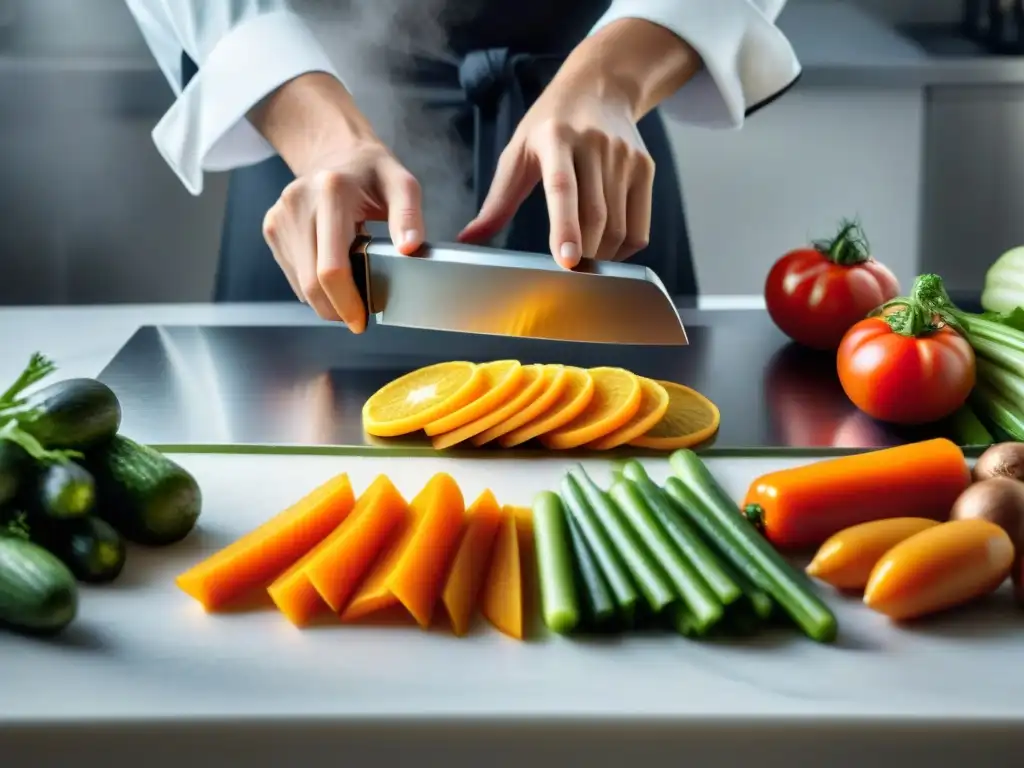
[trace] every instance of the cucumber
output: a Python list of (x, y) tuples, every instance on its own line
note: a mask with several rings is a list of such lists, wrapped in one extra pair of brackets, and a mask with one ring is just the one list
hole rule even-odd
[(576, 628), (580, 620), (580, 605), (577, 594), (572, 565), (572, 554), (569, 542), (566, 515), (560, 499), (556, 494), (546, 491), (538, 494), (533, 503), (533, 525), (543, 618), (547, 627), (558, 634), (569, 634)]
[(10, 628), (33, 634), (55, 634), (63, 629), (75, 619), (78, 606), (78, 590), (74, 575), (60, 559), (42, 547), (19, 536), (7, 535), (0, 538), (0, 623)]
[(619, 618), (627, 625), (632, 624), (635, 618), (639, 596), (631, 576), (586, 498), (582, 490), (572, 475), (568, 474), (563, 479), (561, 489), (561, 498), (570, 517), (575, 523), (595, 561), (615, 601)]
[(39, 482), (39, 500), (42, 511), (47, 515), (55, 519), (66, 519), (82, 517), (91, 512), (95, 499), (95, 487), (92, 475), (81, 466), (73, 462), (46, 465), (41, 472)]
[(32, 478), (34, 474), (34, 468), (31, 459), (21, 446), (11, 441), (5, 440), (0, 440), (0, 509), (16, 499), (26, 480)]
[(596, 560), (587, 543), (584, 533), (572, 515), (566, 515), (568, 538), (573, 557), (575, 582), (585, 608), (586, 623), (592, 629), (602, 629), (609, 626), (616, 617), (616, 605), (615, 600)]
[(730, 570), (704, 541), (699, 532), (686, 518), (679, 514), (672, 501), (653, 481), (639, 462), (634, 460), (626, 463), (623, 469), (624, 478), (634, 483), (643, 500), (680, 553), (691, 562), (723, 605), (729, 606), (742, 597), (743, 592)]
[(94, 514), (78, 519), (55, 521), (36, 521), (30, 528), (32, 539), (60, 558), (79, 581), (93, 584), (113, 582), (120, 574), (125, 564), (127, 554), (124, 538), (108, 523)]
[(576, 482), (611, 543), (634, 578), (636, 584), (653, 614), (658, 614), (669, 604), (675, 601), (677, 597), (662, 567), (625, 520), (623, 513), (616, 504), (589, 476), (581, 465), (577, 465), (568, 473)]
[(624, 477), (614, 483), (609, 492), (612, 499), (623, 514), (634, 532), (646, 546), (675, 588), (675, 592), (686, 604), (693, 618), (694, 625), (699, 633), (704, 633), (721, 620), (724, 614), (724, 606), (685, 554), (676, 548), (667, 533), (660, 527), (654, 514), (647, 505), (637, 485)]
[(713, 526), (707, 524), (700, 511), (700, 502), (690, 489), (675, 477), (670, 477), (664, 488), (666, 497), (672, 502), (675, 511), (679, 517), (691, 523), (706, 545), (722, 556), (719, 562), (727, 575), (741, 590), (743, 597), (730, 605), (730, 609), (740, 603), (746, 603), (760, 619), (767, 619), (773, 615), (774, 603), (769, 593), (757, 585), (742, 569), (735, 566), (729, 558), (728, 552), (722, 549)]
[(98, 453), (90, 455), (88, 465), (96, 481), (98, 514), (110, 523), (129, 541), (148, 546), (162, 546), (180, 541), (194, 528), (201, 511), (202, 499), (200, 489), (195, 479), (183, 468), (156, 450), (118, 434)]
[(42, 389), (28, 397), (24, 407), (27, 416), (18, 419), (21, 428), (48, 449), (62, 449), (83, 450), (104, 444), (113, 438), (120, 426), (122, 415), (121, 406), (114, 392), (106, 385), (94, 379), (77, 378), (60, 381)]
[(709, 537), (713, 538), (723, 553), (759, 587), (768, 592), (809, 638), (826, 644), (835, 640), (839, 625), (834, 614), (816, 593), (808, 577), (791, 567), (772, 546), (743, 516), (736, 505), (716, 481), (697, 454), (687, 448), (672, 453), (670, 462), (676, 481), (685, 485), (692, 493), (697, 503), (691, 511)]

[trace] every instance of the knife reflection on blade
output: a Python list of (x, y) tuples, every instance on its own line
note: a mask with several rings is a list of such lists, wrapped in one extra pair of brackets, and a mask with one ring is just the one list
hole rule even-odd
[(648, 268), (634, 264), (585, 260), (574, 270), (566, 270), (545, 255), (452, 244), (423, 246), (414, 256), (403, 256), (390, 241), (360, 234), (351, 250), (353, 277), (370, 314), (374, 314), (379, 325), (580, 342), (646, 345), (686, 345), (688, 339), (677, 309), (657, 275)]

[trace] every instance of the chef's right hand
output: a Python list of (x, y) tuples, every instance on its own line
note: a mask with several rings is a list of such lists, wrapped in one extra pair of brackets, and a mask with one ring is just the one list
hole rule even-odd
[(296, 180), (289, 184), (265, 216), (262, 233), (296, 295), (311, 306), (322, 319), (343, 321), (357, 334), (366, 329), (366, 310), (353, 282), (349, 252), (361, 224), (368, 220), (387, 221), (394, 245), (404, 254), (413, 254), (423, 242), (425, 234), (421, 206), (421, 194), (418, 182), (381, 141), (377, 139), (351, 103), (331, 103), (317, 115), (314, 110), (323, 83), (313, 83), (313, 92), (306, 92), (301, 103), (288, 105), (289, 94), (280, 88), (281, 112), (277, 118), (263, 117), (261, 128), (296, 173)]

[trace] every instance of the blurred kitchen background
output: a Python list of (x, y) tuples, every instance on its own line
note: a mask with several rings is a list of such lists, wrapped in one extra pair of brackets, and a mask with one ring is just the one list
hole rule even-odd
[[(919, 271), (939, 271), (954, 291), (980, 290), (986, 266), (1004, 250), (1024, 242), (1024, 56), (996, 55), (957, 35), (966, 0), (791, 0), (780, 21), (804, 63), (804, 79), (792, 93), (751, 120), (740, 134), (672, 126), (703, 294), (758, 294), (771, 261), (808, 238), (827, 236), (842, 216), (860, 216), (878, 257), (888, 263), (906, 284)], [(122, 0), (0, 0), (0, 304), (38, 304), (205, 301), (210, 297), (227, 178), (210, 174), (202, 198), (189, 196), (155, 151), (149, 134), (172, 98)], [(992, 0), (1006, 7), (1011, 41), (1024, 14), (1024, 0)]]

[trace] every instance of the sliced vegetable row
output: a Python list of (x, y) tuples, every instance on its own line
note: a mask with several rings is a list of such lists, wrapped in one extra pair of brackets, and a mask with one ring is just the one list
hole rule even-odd
[[(458, 484), (446, 472), (434, 475), (410, 503), (406, 501), (387, 476), (381, 474), (356, 498), (347, 474), (337, 475), (264, 524), (177, 576), (176, 585), (210, 612), (220, 611), (264, 590), (282, 614), (298, 628), (330, 613), (343, 622), (357, 621), (401, 607), (423, 628), (430, 626), (439, 612), (445, 612), (456, 635), (465, 635), (478, 612), (500, 631), (519, 640), (524, 636), (525, 549), (533, 535), (527, 510), (499, 504), (489, 489), (467, 507)], [(552, 540), (546, 531), (541, 540)]]
[(119, 434), (122, 412), (113, 390), (97, 380), (85, 378), (63, 380), (34, 392), (29, 390), (56, 370), (52, 362), (36, 353), (16, 382), (0, 395), (0, 624), (26, 632), (58, 632), (69, 624), (77, 614), (77, 581), (96, 584), (111, 582), (121, 574), (126, 560), (126, 541), (155, 546), (174, 543), (192, 531), (201, 509), (201, 496), (194, 477), (166, 457)]
[(837, 632), (836, 617), (818, 595), (808, 576), (791, 567), (744, 516), (693, 451), (680, 449), (670, 459), (673, 475), (662, 488), (652, 481), (639, 461), (625, 462), (608, 491), (599, 487), (580, 465), (563, 478), (560, 495), (548, 491), (537, 495), (533, 510), (542, 613), (547, 627), (560, 634), (634, 626), (644, 616), (690, 637), (752, 632), (779, 607), (812, 640), (831, 643)]

